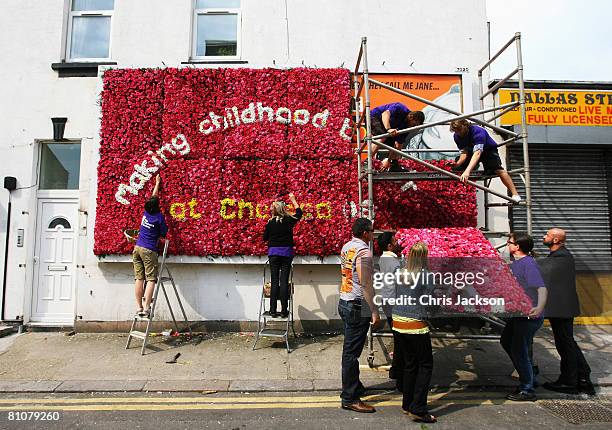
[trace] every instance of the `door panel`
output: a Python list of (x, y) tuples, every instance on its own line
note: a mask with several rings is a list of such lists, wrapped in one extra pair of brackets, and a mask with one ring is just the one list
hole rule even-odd
[(37, 237), (35, 256), (35, 275), (32, 299), (32, 312), (31, 321), (36, 322), (54, 324), (73, 324), (75, 312), (76, 247), (78, 212), (78, 201), (74, 199), (39, 199), (38, 208)]

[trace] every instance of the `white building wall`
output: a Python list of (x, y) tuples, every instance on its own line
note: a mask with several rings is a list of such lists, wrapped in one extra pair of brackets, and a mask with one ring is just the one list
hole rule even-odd
[[(101, 262), (92, 254), (98, 143), (100, 79), (95, 77), (61, 78), (50, 67), (64, 58), (68, 0), (4, 0), (0, 23), (0, 92), (1, 96), (0, 177), (15, 176), (21, 189), (12, 193), (13, 205), (8, 266), (6, 315), (9, 320), (18, 316), (29, 319), (35, 237), (38, 140), (52, 138), (51, 116), (68, 117), (65, 138), (82, 140), (79, 243), (76, 317), (85, 321), (128, 320), (134, 311), (131, 266), (126, 258), (114, 258), (115, 262)], [(458, 67), (470, 70), (463, 74), (465, 111), (478, 109), (476, 71), (488, 55), (485, 4), (484, 0), (409, 2), (401, 0), (242, 0), (242, 58), (247, 64), (225, 65), (221, 67), (316, 67), (354, 67), (361, 37), (368, 36), (370, 72), (455, 73)], [(115, 0), (111, 39), (112, 60), (120, 67), (177, 67), (189, 60), (193, 21), (191, 0)], [(261, 284), (261, 266), (252, 264), (200, 264), (173, 264), (174, 271), (190, 317), (196, 319), (251, 320), (256, 318)], [(336, 264), (328, 265), (298, 265), (296, 271), (296, 316), (306, 319), (336, 318), (336, 294), (339, 275)], [(0, 189), (0, 255), (3, 261), (8, 193)], [(18, 228), (25, 228), (25, 246), (17, 249), (14, 239)], [(503, 224), (505, 217), (501, 216), (494, 222)], [(197, 67), (220, 67), (213, 63)]]

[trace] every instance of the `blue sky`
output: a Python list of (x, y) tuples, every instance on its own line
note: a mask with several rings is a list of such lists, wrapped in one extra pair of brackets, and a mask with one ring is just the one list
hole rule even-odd
[[(486, 0), (488, 19), (491, 23), (491, 41), (492, 53), (496, 52), (515, 32), (520, 31), (523, 37), (523, 54), (525, 79), (537, 80), (612, 81), (612, 0), (511, 0)], [(513, 69), (516, 58), (505, 56), (500, 64), (492, 69), (492, 77), (501, 78)]]

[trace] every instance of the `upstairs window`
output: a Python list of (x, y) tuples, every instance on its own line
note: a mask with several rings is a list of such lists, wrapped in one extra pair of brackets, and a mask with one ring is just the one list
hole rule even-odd
[(43, 143), (41, 148), (40, 177), (40, 190), (75, 190), (79, 189), (80, 166), (81, 147), (80, 143)]
[(241, 20), (240, 9), (240, 0), (196, 0), (194, 15), (194, 32), (192, 58), (197, 59), (240, 59), (240, 24)]
[(70, 9), (67, 38), (67, 59), (70, 61), (93, 61), (106, 60), (110, 59), (110, 46), (111, 24), (114, 7), (114, 0), (72, 0)]

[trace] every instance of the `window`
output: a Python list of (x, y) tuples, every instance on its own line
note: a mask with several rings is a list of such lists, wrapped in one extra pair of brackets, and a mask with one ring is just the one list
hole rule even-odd
[(48, 229), (55, 229), (59, 226), (60, 226), (65, 229), (71, 229), (71, 226), (68, 220), (62, 217), (58, 217), (53, 219), (50, 223), (48, 227)]
[(66, 56), (69, 61), (85, 61), (108, 60), (110, 57), (110, 44), (111, 22), (114, 6), (114, 0), (72, 0), (71, 4), (68, 27)]
[(81, 145), (78, 143), (42, 143), (40, 175), (40, 190), (71, 190), (79, 188), (80, 160)]
[(240, 59), (240, 0), (196, 0), (194, 15), (194, 32), (192, 58), (199, 59)]

